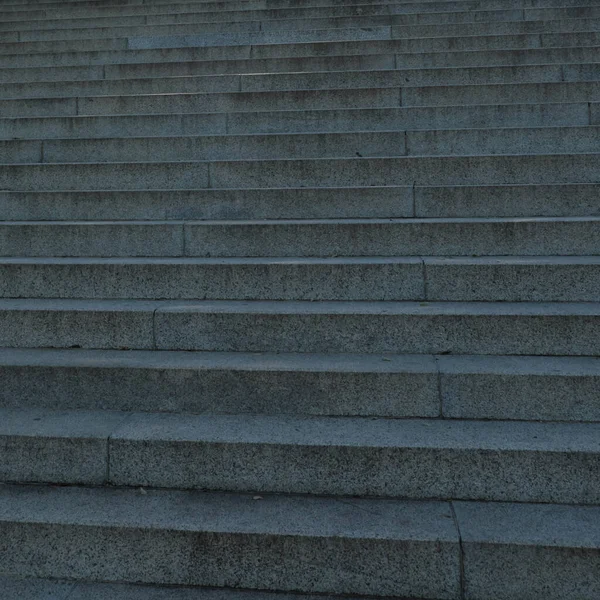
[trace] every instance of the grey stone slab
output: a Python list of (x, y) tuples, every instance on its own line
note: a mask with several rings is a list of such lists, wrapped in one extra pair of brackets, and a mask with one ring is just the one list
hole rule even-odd
[(432, 301), (517, 301), (536, 302), (585, 301), (596, 302), (600, 296), (600, 257), (514, 257), (503, 257), (478, 258), (424, 258), (425, 278), (427, 285), (426, 299)]
[(29, 82), (0, 84), (0, 98), (6, 99), (23, 98), (80, 97), (103, 95), (156, 94), (165, 94), (179, 92), (202, 92), (206, 93), (239, 91), (240, 86), (239, 75), (204, 75), (206, 76), (171, 78), (149, 78), (104, 80)]
[(0, 255), (6, 256), (180, 256), (183, 252), (183, 224), (177, 221), (167, 221), (77, 222), (45, 221), (27, 222), (12, 221), (0, 223)]
[(38, 579), (21, 579), (6, 577), (0, 577), (0, 591), (4, 600), (67, 600), (68, 597), (73, 597), (75, 586), (73, 582)]
[(458, 357), (439, 356), (437, 360), (440, 371), (440, 384), (443, 414), (448, 418), (537, 420), (554, 421), (600, 421), (600, 405), (599, 398), (600, 359), (588, 357), (501, 357), (467, 356)]
[[(395, 56), (391, 53), (378, 54), (333, 56), (311, 56), (233, 60), (206, 60), (148, 63), (105, 65), (106, 79), (124, 79), (140, 77), (189, 76), (215, 74), (230, 74), (249, 73), (335, 71), (394, 69), (396, 62)], [(54, 70), (59, 73), (73, 68), (77, 69), (81, 67), (59, 67)]]
[(255, 189), (221, 190), (207, 189), (148, 191), (114, 191), (0, 192), (0, 210), (5, 220), (36, 220), (177, 219), (223, 219), (308, 218), (391, 217), (412, 216), (413, 204), (411, 187), (398, 186), (378, 187)]
[(600, 215), (600, 191), (595, 184), (575, 184), (550, 185), (540, 184), (529, 185), (471, 186), (467, 185), (450, 187), (415, 187), (415, 213), (417, 217), (520, 217), (543, 216), (585, 216)]
[[(351, 90), (302, 90), (286, 92), (234, 93), (218, 94), (195, 94), (120, 96), (98, 96), (87, 98), (78, 98), (79, 115), (105, 115), (109, 114), (132, 115), (164, 113), (229, 112), (240, 112), (294, 110), (339, 108), (386, 107), (400, 106), (400, 88), (371, 88)], [(15, 101), (11, 101), (11, 110), (15, 110), (14, 105)], [(0, 99), (0, 107), (5, 102)], [(44, 115), (39, 110), (37, 115)]]
[(520, 128), (516, 127), (495, 129), (487, 127), (478, 129), (448, 130), (406, 131), (406, 155), (440, 155), (483, 154), (514, 154), (588, 152), (597, 152), (600, 147), (600, 130), (592, 125), (582, 127), (542, 127)]
[[(263, 44), (282, 43), (281, 34), (275, 32), (237, 34), (189, 35), (155, 36), (140, 36), (128, 38), (128, 49), (179, 48), (230, 45)], [(388, 26), (352, 28), (316, 29), (285, 33), (285, 41), (293, 43), (320, 41), (355, 40), (390, 39), (392, 29)]]
[[(0, 259), (0, 296), (11, 298), (100, 298), (191, 299), (338, 300), (417, 300), (425, 298), (422, 262), (417, 258), (329, 259), (253, 259), (131, 259), (115, 260), (7, 259)], [(102, 253), (117, 253), (109, 247)], [(54, 254), (70, 252), (66, 249)]]
[(106, 483), (108, 479), (108, 438), (124, 418), (123, 414), (106, 411), (80, 412), (70, 412), (20, 408), (16, 409), (0, 409), (0, 477), (2, 481), (25, 482), (42, 482), (97, 485)]
[(423, 69), (405, 69), (374, 71), (361, 71), (314, 73), (241, 74), (241, 91), (254, 91), (310, 89), (389, 87), (403, 86), (407, 88), (430, 85), (457, 85), (522, 83), (539, 82), (584, 81), (592, 79), (590, 72), (582, 72), (575, 64), (566, 79), (561, 65), (522, 65), (518, 66), (472, 67), (458, 67)]
[(0, 347), (64, 347), (131, 348), (148, 349), (153, 348), (153, 313), (158, 303), (139, 301), (31, 300), (27, 299), (13, 300), (0, 300)]
[(493, 598), (499, 600), (511, 600), (516, 597), (526, 600), (593, 600), (600, 592), (600, 508), (594, 507), (512, 504), (487, 504), (455, 502), (454, 506), (461, 534), (464, 556), (465, 598)]
[[(446, 255), (471, 256), (491, 254), (497, 255), (580, 255), (600, 253), (599, 239), (600, 217), (574, 217), (568, 218), (495, 219), (381, 219), (309, 220), (211, 221), (186, 222), (185, 227), (185, 250), (189, 256), (346, 256)], [(467, 293), (457, 288), (457, 293)]]
[(204, 188), (208, 186), (208, 163), (199, 162), (193, 163), (98, 163), (27, 165), (0, 165), (0, 186), (5, 190), (29, 190), (33, 191), (46, 190), (74, 191), (79, 190), (119, 190), (170, 189), (179, 190)]
[[(308, 186), (387, 185), (456, 185), (548, 183), (569, 183), (573, 181), (584, 183), (597, 183), (600, 166), (597, 154), (560, 155), (516, 155), (375, 158), (265, 161), (216, 161), (210, 164), (211, 186), (217, 188)], [(54, 165), (45, 165), (38, 167), (40, 174), (53, 169)], [(9, 168), (11, 177), (14, 172), (19, 172), (19, 165)], [(6, 167), (0, 167), (0, 182), (3, 178)], [(65, 176), (68, 172), (66, 166), (60, 165), (61, 171)], [(68, 169), (78, 169), (78, 165), (69, 165)]]
[(57, 409), (88, 409), (198, 413), (235, 413), (391, 416), (395, 417), (418, 416), (430, 417), (439, 415), (439, 399), (436, 366), (433, 357), (424, 355), (302, 354), (193, 353), (189, 352), (7, 349), (0, 351), (0, 366), (3, 384), (0, 390), (0, 405), (7, 408), (34, 407)]
[(104, 68), (98, 65), (93, 65), (89, 66), (48, 67), (36, 67), (0, 69), (0, 82), (4, 84), (12, 82), (30, 82), (41, 81), (64, 80), (80, 81), (93, 80), (99, 80), (104, 78)]
[(0, 119), (0, 136), (8, 138), (107, 138), (153, 136), (184, 136), (218, 134), (265, 134), (370, 131), (391, 131), (409, 129), (430, 130), (422, 139), (414, 141), (417, 148), (424, 146), (438, 153), (449, 144), (442, 136), (440, 140), (431, 139), (435, 130), (453, 128), (482, 128), (481, 132), (470, 133), (464, 141), (458, 132), (454, 132), (458, 149), (471, 141), (481, 150), (489, 148), (497, 152), (501, 144), (508, 148), (518, 134), (505, 131), (492, 137), (492, 142), (484, 138), (483, 128), (510, 127), (574, 127), (569, 130), (561, 130), (569, 139), (563, 137), (553, 140), (550, 132), (521, 130), (519, 139), (530, 136), (514, 147), (520, 151), (538, 147), (534, 143), (539, 140), (552, 144), (555, 150), (574, 143), (593, 147), (593, 128), (589, 132), (575, 127), (587, 126), (589, 122), (589, 102), (563, 104), (483, 105), (477, 106), (288, 110), (251, 112), (85, 116), (67, 117), (41, 117)]
[(548, 502), (599, 503), (600, 496), (600, 424), (573, 424), (432, 420), (294, 417), (289, 416), (132, 415), (110, 438), (110, 481), (115, 485), (209, 489), (221, 490), (419, 498), (446, 498)]
[(494, 103), (502, 104), (511, 103), (557, 102), (597, 101), (600, 88), (598, 81), (580, 81), (578, 82), (547, 82), (541, 83), (529, 82), (517, 83), (511, 82), (491, 84), (467, 85), (435, 85), (419, 87), (402, 87), (402, 106), (467, 105)]
[[(406, 154), (404, 131), (399, 131), (383, 132), (266, 134), (262, 135), (232, 135), (165, 137), (126, 137), (99, 139), (45, 139), (43, 159), (45, 163), (66, 162), (117, 162), (136, 161), (143, 162), (223, 160), (347, 157), (400, 156)], [(24, 157), (16, 156), (14, 162), (33, 162)], [(14, 142), (19, 145), (30, 143), (40, 145), (36, 140)], [(2, 160), (2, 147), (0, 143), (0, 160)], [(4, 142), (8, 147), (12, 142)], [(592, 142), (588, 146), (597, 145)]]
[(206, 302), (173, 303), (156, 311), (156, 348), (167, 350), (178, 349), (220, 351), (332, 352), (472, 354), (599, 355), (599, 305), (594, 303), (424, 303), (281, 302)]
[(0, 493), (1, 528), (4, 539), (10, 539), (10, 549), (2, 559), (2, 570), (24, 575), (86, 578), (127, 582), (221, 586), (314, 592), (365, 593), (455, 599), (459, 594), (459, 552), (457, 535), (447, 503), (416, 503), (381, 500), (338, 500), (301, 497), (267, 497), (259, 501), (250, 496), (178, 492), (99, 489), (55, 488), (24, 488), (5, 486)]

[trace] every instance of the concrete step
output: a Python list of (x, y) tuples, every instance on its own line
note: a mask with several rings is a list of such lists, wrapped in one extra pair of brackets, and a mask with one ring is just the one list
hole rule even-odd
[[(178, 14), (168, 18), (172, 23), (156, 24), (156, 17), (128, 17), (130, 21), (137, 20), (136, 24), (131, 24), (69, 28), (63, 20), (62, 25), (66, 28), (60, 28), (61, 21), (43, 21), (29, 27), (20, 27), (18, 22), (5, 24), (1, 30), (5, 42), (77, 39), (92, 39), (116, 37), (139, 38), (129, 47), (145, 48), (172, 47), (177, 41), (173, 36), (191, 35), (196, 38), (201, 37), (200, 33), (226, 35), (240, 33), (277, 32), (280, 42), (284, 42), (284, 32), (290, 30), (296, 31), (338, 28), (387, 27), (475, 23), (521, 22), (525, 23), (569, 19), (597, 19), (600, 15), (600, 7), (596, 6), (557, 8), (523, 10), (519, 9), (408, 13), (376, 16), (351, 16), (286, 19), (270, 19), (223, 22), (204, 22), (196, 14), (186, 23), (181, 23)], [(10, 38), (18, 30), (18, 39)], [(143, 19), (151, 24), (139, 23)], [(531, 30), (529, 25), (522, 32)], [(117, 16), (113, 21), (121, 23)], [(476, 29), (482, 31), (485, 27)]]
[[(385, 419), (354, 417), (211, 415), (136, 413), (128, 415), (106, 411), (50, 411), (38, 409), (0, 410), (0, 446), (4, 448), (0, 469), (1, 480), (22, 483), (51, 483), (219, 490), (240, 492), (334, 494), (419, 499), (446, 499), (593, 504), (600, 502), (600, 423), (557, 423), (468, 421), (443, 419)], [(417, 474), (424, 471), (429, 475), (425, 480)]]
[[(407, 595), (458, 600), (461, 594), (460, 571), (463, 563), (469, 590), (483, 597), (480, 591), (509, 589), (518, 597), (525, 589), (533, 600), (595, 600), (597, 589), (598, 507), (509, 503), (441, 502), (267, 496), (254, 500), (255, 496), (194, 492), (93, 489), (63, 487), (3, 486), (1, 496), (3, 517), (2, 527), (12, 544), (5, 566), (13, 575), (80, 579), (113, 580), (195, 585), (213, 585), (305, 591)], [(525, 573), (523, 564), (530, 564), (532, 554), (536, 557), (534, 574)], [(381, 565), (392, 553), (396, 558), (383, 576)], [(43, 558), (43, 568), (31, 560), (34, 555)], [(297, 557), (312, 556), (311, 567)], [(506, 566), (498, 571), (498, 561)], [(590, 582), (583, 589), (580, 581)], [(239, 564), (250, 565), (240, 571)]]
[(244, 134), (375, 131), (436, 130), (461, 128), (554, 127), (600, 125), (600, 103), (576, 103), (518, 104), (430, 107), (297, 110), (250, 112), (125, 115), (59, 117), (0, 118), (0, 139), (41, 139), (45, 142), (50, 139), (164, 136), (188, 136), (214, 134)]
[(114, 259), (0, 258), (0, 298), (108, 298), (234, 300), (377, 300), (484, 301), (596, 301), (600, 294), (600, 257), (579, 257), (526, 257), (453, 258), (407, 257), (309, 259), (305, 258), (244, 259), (240, 258), (222, 259)]
[[(240, 113), (361, 108), (393, 108), (447, 106), (469, 106), (519, 104), (555, 104), (592, 103), (588, 116), (590, 124), (598, 124), (598, 108), (594, 104), (600, 101), (600, 83), (592, 81), (582, 82), (458, 85), (442, 86), (369, 88), (355, 89), (332, 89), (288, 91), (201, 93), (115, 96), (98, 96), (71, 98), (50, 98), (0, 99), (3, 118), (55, 116), (90, 116), (129, 115), (137, 117), (150, 114)], [(241, 120), (245, 122), (246, 117), (242, 115)]]
[(574, 48), (551, 48), (481, 51), (423, 53), (349, 55), (339, 56), (232, 60), (216, 61), (171, 62), (55, 67), (36, 67), (0, 69), (0, 83), (19, 83), (49, 81), (80, 81), (84, 82), (101, 80), (150, 79), (166, 77), (185, 77), (205, 75), (255, 73), (283, 73), (287, 72), (306, 73), (324, 71), (355, 71), (407, 69), (428, 69), (458, 67), (554, 64), (574, 64), (599, 62), (600, 56), (600, 46)]
[[(600, 76), (600, 63), (585, 63), (479, 67), (444, 67), (425, 69), (391, 69), (367, 71), (330, 71), (326, 72), (210, 75), (182, 77), (164, 77), (129, 79), (8, 83), (0, 84), (0, 98), (9, 99), (49, 98), (190, 93), (291, 91), (366, 88), (404, 88), (408, 89), (426, 86), (488, 85), (528, 83), (595, 82)], [(19, 117), (28, 113), (18, 112)], [(167, 102), (173, 98), (167, 95)]]
[(0, 161), (13, 164), (32, 163), (82, 163), (172, 161), (200, 161), (329, 158), (428, 156), (463, 156), (550, 153), (600, 153), (600, 126), (580, 127), (491, 128), (471, 129), (343, 132), (209, 135), (169, 137), (137, 137), (0, 140)]
[[(199, 45), (187, 47), (138, 50), (129, 48), (127, 38), (118, 38), (86, 41), (85, 50), (77, 40), (7, 43), (0, 44), (0, 66), (5, 67), (26, 67), (117, 64), (121, 63), (240, 59), (359, 54), (363, 55), (392, 53), (485, 50), (498, 50), (526, 48), (582, 47), (599, 45), (599, 31), (594, 31), (593, 20), (590, 20), (590, 31), (577, 31), (562, 33), (488, 33), (480, 35), (467, 35), (473, 31), (463, 33), (454, 25), (455, 35), (451, 36), (441, 31), (433, 31), (436, 37), (406, 37), (391, 39), (389, 28), (322, 30), (314, 33), (324, 37), (321, 41), (288, 41), (281, 43), (218, 45)], [(340, 35), (346, 35), (346, 40), (334, 41), (326, 39), (334, 36), (339, 40)]]
[(600, 307), (598, 303), (416, 302), (186, 301), (110, 300), (1, 299), (0, 304), (0, 347), (27, 348), (47, 347), (64, 348), (191, 350), (237, 352), (390, 353), (597, 356), (600, 352)]
[[(457, 256), (469, 257), (514, 255), (535, 256), (559, 256), (600, 255), (600, 217), (540, 217), (525, 219), (519, 218), (424, 219), (339, 219), (180, 221), (0, 221), (0, 256), (9, 257), (178, 257), (182, 256), (199, 257), (332, 257)], [(494, 261), (485, 261), (491, 267)]]
[(40, 22), (47, 20), (63, 20), (76, 23), (85, 20), (115, 17), (144, 16), (153, 17), (148, 22), (154, 22), (155, 17), (162, 17), (180, 15), (184, 18), (191, 18), (187, 15), (195, 14), (205, 20), (245, 20), (265, 18), (298, 18), (305, 15), (334, 16), (351, 14), (361, 15), (379, 15), (422, 12), (440, 12), (474, 10), (504, 10), (512, 8), (523, 9), (539, 8), (592, 6), (596, 5), (597, 0), (542, 0), (535, 2), (523, 2), (523, 0), (490, 0), (484, 3), (468, 0), (435, 0), (426, 2), (402, 1), (384, 2), (380, 0), (366, 1), (360, 0), (348, 3), (335, 3), (328, 0), (311, 0), (309, 7), (298, 2), (274, 2), (266, 3), (259, 0), (248, 0), (244, 2), (184, 2), (165, 4), (130, 4), (78, 7), (77, 5), (65, 6), (55, 5), (50, 9), (42, 3), (30, 8), (0, 5), (0, 18), (6, 23), (19, 22), (23, 23)]
[(596, 183), (584, 184), (493, 185), (352, 187), (346, 188), (224, 189), (171, 190), (16, 192), (0, 192), (0, 210), (5, 221), (64, 221), (236, 219), (258, 220), (263, 219), (307, 219), (383, 218), (415, 217), (426, 218), (507, 217), (549, 217), (600, 216), (600, 194)]
[(536, 155), (445, 156), (415, 157), (263, 160), (241, 160), (208, 162), (64, 163), (0, 165), (0, 188), (4, 191), (150, 190), (188, 190), (202, 188), (223, 189), (309, 187), (347, 187), (431, 185), (438, 186), (508, 184), (597, 183), (600, 171), (598, 154), (544, 154)]
[[(66, 43), (46, 48), (35, 43), (15, 44), (13, 49), (1, 44), (0, 68), (22, 68), (101, 65), (154, 64), (201, 61), (218, 61), (251, 59), (260, 60), (284, 58), (343, 56), (351, 55), (398, 54), (426, 52), (431, 53), (469, 51), (517, 50), (596, 47), (600, 45), (600, 32), (591, 31), (560, 34), (538, 34), (471, 36), (456, 38), (447, 37), (425, 38), (413, 38), (393, 40), (365, 40), (334, 42), (300, 43), (235, 46), (211, 46), (154, 50), (128, 50), (117, 47), (113, 50), (77, 51), (75, 43), (71, 49)], [(14, 53), (6, 52), (14, 49)]]
[(452, 419), (474, 419), (600, 422), (600, 407), (597, 401), (597, 391), (600, 378), (600, 359), (586, 357), (476, 356), (345, 354), (228, 353), (206, 352), (31, 349), (0, 349), (0, 372), (3, 384), (0, 390), (0, 407), (13, 409), (36, 408), (59, 410), (99, 410), (212, 414), (286, 414), (401, 417), (446, 417)]

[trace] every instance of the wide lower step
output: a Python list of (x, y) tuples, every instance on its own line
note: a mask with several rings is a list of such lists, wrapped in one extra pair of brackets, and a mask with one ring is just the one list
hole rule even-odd
[(212, 352), (26, 349), (7, 348), (0, 350), (0, 408), (22, 408), (107, 410), (223, 414), (298, 414), (328, 416), (441, 417), (453, 419), (474, 419), (600, 422), (600, 406), (596, 400), (600, 379), (600, 359), (587, 357), (475, 356), (357, 354), (219, 353)]
[(383, 186), (335, 188), (205, 189), (188, 190), (76, 191), (58, 191), (0, 192), (0, 211), (5, 221), (56, 221), (208, 219), (238, 220), (281, 219), (322, 219), (418, 217), (424, 218), (507, 217), (564, 217), (600, 215), (600, 189), (596, 183), (584, 184), (445, 186)]
[(543, 155), (505, 155), (421, 157), (310, 159), (205, 161), (187, 162), (83, 163), (9, 164), (0, 165), (0, 186), (3, 191), (150, 190), (158, 189), (185, 190), (202, 188), (223, 189), (266, 188), (404, 186), (419, 185), (453, 185), (597, 183), (600, 177), (600, 154), (547, 154)]
[(600, 504), (600, 423), (534, 423), (473, 421), (281, 416), (160, 414), (85, 411), (71, 412), (34, 409), (0, 410), (0, 447), (4, 448), (0, 462), (0, 477), (3, 481), (125, 486), (240, 491), (352, 495), (419, 499), (444, 498), (496, 501), (559, 502), (583, 504)]
[[(89, 41), (83, 50), (77, 42), (24, 42), (13, 44), (0, 44), (0, 68), (61, 67), (103, 65), (119, 65), (153, 63), (171, 63), (197, 61), (216, 61), (252, 59), (259, 60), (290, 58), (385, 54), (481, 51), (524, 50), (543, 48), (586, 48), (600, 45), (600, 32), (589, 31), (568, 33), (493, 35), (453, 37), (413, 38), (380, 40), (332, 41), (296, 43), (190, 47), (186, 48), (135, 50), (127, 48), (127, 41), (124, 37), (111, 40)], [(97, 50), (89, 50), (87, 46), (98, 46)]]
[(458, 600), (465, 589), (472, 599), (521, 597), (525, 592), (532, 600), (595, 600), (600, 589), (598, 559), (600, 514), (597, 507), (463, 502), (407, 502), (383, 500), (238, 495), (136, 490), (3, 486), (0, 495), (3, 517), (1, 526), (6, 549), (1, 572), (8, 575), (171, 584), (227, 586), (279, 590), (398, 596)]
[(424, 69), (402, 69), (339, 71), (326, 71), (299, 73), (267, 73), (220, 75), (204, 75), (181, 77), (165, 77), (75, 81), (49, 81), (0, 84), (0, 98), (9, 99), (45, 98), (190, 93), (288, 91), (338, 89), (440, 86), (452, 85), (582, 82), (592, 82), (600, 79), (600, 62), (482, 67), (444, 67)]
[[(538, 148), (527, 137), (528, 129), (538, 127), (580, 127), (600, 124), (600, 103), (581, 103), (519, 104), (430, 107), (294, 110), (251, 112), (178, 114), (144, 114), (137, 115), (7, 118), (0, 119), (0, 138), (12, 139), (95, 138), (107, 138), (175, 136), (306, 133), (398, 131), (408, 130), (429, 130), (429, 134), (423, 133), (420, 142), (410, 133), (411, 150), (418, 149), (428, 136), (428, 147), (438, 150), (449, 145), (443, 137), (432, 140), (434, 130), (469, 128), (487, 129), (494, 128), (524, 128), (517, 140), (509, 138), (516, 133), (510, 132), (502, 144), (512, 141), (515, 147), (522, 150)], [(383, 136), (378, 147), (370, 150), (382, 152), (387, 148), (395, 153), (403, 146), (406, 153), (408, 139), (387, 145)], [(468, 134), (454, 132), (450, 145), (453, 150), (461, 147), (461, 137)], [(498, 148), (497, 142), (485, 140), (484, 145), (491, 144)], [(555, 148), (570, 141), (559, 143), (554, 140)], [(470, 132), (473, 139), (482, 133)], [(276, 147), (277, 137), (269, 142)], [(550, 131), (541, 135), (551, 137)], [(323, 136), (314, 138), (316, 143)]]
[[(387, 109), (415, 107), (432, 110), (436, 107), (461, 106), (472, 107), (475, 116), (482, 105), (549, 104), (592, 103), (588, 118), (590, 124), (598, 124), (597, 103), (600, 99), (600, 82), (582, 82), (461, 85), (447, 86), (370, 88), (251, 92), (200, 93), (157, 95), (102, 96), (67, 98), (0, 99), (3, 118), (28, 117), (70, 117), (124, 115), (134, 116), (179, 113), (183, 114), (204, 113), (244, 113), (239, 117), (232, 115), (232, 124), (247, 116), (251, 124), (249, 113), (271, 111), (301, 111), (333, 109)], [(584, 114), (582, 124), (586, 123)], [(212, 116), (217, 119), (224, 117)]]
[(73, 81), (115, 80), (123, 79), (213, 75), (224, 74), (295, 72), (382, 70), (391, 69), (419, 69), (505, 65), (592, 63), (600, 60), (600, 47), (588, 47), (513, 49), (507, 50), (423, 53), (379, 54), (275, 58), (263, 59), (179, 61), (148, 63), (135, 63), (81, 66), (57, 66), (0, 68), (0, 82)]
[(0, 259), (0, 298), (89, 298), (236, 300), (371, 300), (380, 301), (403, 300), (442, 301), (596, 301), (600, 296), (600, 257), (566, 257), (446, 258), (414, 257), (313, 259), (297, 258), (252, 259), (235, 258), (227, 259), (61, 259), (57, 258), (23, 259)]
[(596, 356), (600, 354), (600, 305), (596, 303), (359, 302), (265, 301), (188, 301), (5, 299), (0, 301), (0, 347), (29, 347), (235, 351), (250, 352), (397, 353), (547, 355)]

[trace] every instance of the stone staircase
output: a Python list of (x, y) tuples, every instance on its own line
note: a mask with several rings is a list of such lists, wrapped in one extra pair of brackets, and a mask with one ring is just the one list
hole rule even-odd
[(5, 600), (286, 600), (322, 594), (440, 600), (599, 600), (600, 587), (600, 0), (0, 0), (0, 481), (0, 599)]

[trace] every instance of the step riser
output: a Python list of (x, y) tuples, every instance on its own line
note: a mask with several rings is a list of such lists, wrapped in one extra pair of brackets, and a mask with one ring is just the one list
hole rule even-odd
[(275, 221), (268, 223), (202, 222), (124, 222), (110, 222), (102, 224), (27, 224), (17, 223), (0, 225), (0, 256), (26, 257), (53, 256), (100, 256), (125, 257), (129, 256), (250, 257), (269, 256), (273, 257), (402, 256), (502, 256), (506, 255), (539, 256), (600, 255), (600, 220), (588, 220), (530, 221), (418, 222), (388, 221), (370, 223), (366, 221), (351, 222), (283, 223)]
[[(34, 412), (7, 415), (0, 441), (6, 461), (0, 468), (0, 479), (17, 483), (108, 484), (121, 486), (254, 492), (307, 493), (321, 495), (352, 495), (418, 499), (445, 499), (592, 504), (600, 500), (600, 480), (600, 452), (581, 449), (575, 454), (555, 447), (548, 449), (530, 447), (521, 449), (482, 440), (483, 448), (445, 444), (433, 423), (410, 421), (391, 428), (384, 422), (365, 421), (362, 428), (383, 441), (365, 440), (364, 445), (340, 440), (340, 434), (361, 434), (341, 421), (292, 420), (303, 434), (295, 436), (287, 422), (246, 418), (257, 428), (250, 435), (238, 417), (220, 419), (173, 415), (134, 415), (128, 419), (110, 414), (95, 413), (104, 431), (81, 431), (81, 425)], [(588, 440), (599, 427), (584, 424), (563, 426), (564, 437), (583, 435)], [(540, 426), (530, 424), (521, 430), (523, 435), (556, 435), (554, 425)], [(498, 435), (479, 424), (478, 430), (467, 424), (462, 434), (473, 436)], [(270, 426), (279, 431), (280, 442), (265, 440), (265, 427)], [(40, 434), (33, 438), (22, 435), (36, 417)], [(432, 437), (424, 447), (414, 446), (414, 436), (428, 432)], [(240, 426), (240, 439), (233, 441), (226, 428)], [(402, 437), (403, 432), (410, 442), (405, 446), (394, 443), (391, 437)], [(425, 482), (417, 475), (424, 470), (430, 475)], [(330, 427), (315, 435), (314, 427)], [(81, 414), (71, 413), (77, 420)]]
[(549, 153), (594, 153), (600, 151), (600, 132), (598, 127), (573, 128), (491, 129), (432, 131), (405, 131), (299, 134), (293, 135), (205, 136), (197, 137), (78, 139), (0, 141), (0, 161), (6, 164), (39, 163), (141, 162), (158, 161), (208, 161), (258, 159), (276, 159), (377, 157), (522, 154)]
[[(12, 554), (4, 561), (3, 572), (25, 576), (47, 576), (106, 581), (126, 581), (180, 585), (239, 587), (249, 589), (261, 589), (340, 593), (367, 593), (374, 591), (381, 595), (391, 595), (418, 590), (426, 597), (458, 598), (459, 543), (428, 540), (355, 539), (351, 537), (283, 536), (265, 533), (221, 533), (134, 528), (109, 528), (59, 524), (54, 525), (3, 522), (0, 527), (3, 538), (11, 540)], [(383, 580), (379, 567), (391, 555), (398, 557)], [(327, 564), (327, 568), (316, 567), (307, 572), (301, 558), (308, 556), (317, 564)], [(33, 552), (43, 567), (33, 565)], [(261, 555), (260, 566), (256, 559), (256, 552)], [(241, 570), (239, 565), (252, 565)], [(355, 572), (351, 578), (348, 571)]]
[(454, 264), (426, 259), (424, 268), (418, 262), (393, 265), (349, 265), (297, 267), (269, 266), (199, 268), (195, 267), (119, 266), (52, 266), (0, 265), (0, 298), (83, 298), (251, 300), (379, 300), (484, 301), (595, 301), (600, 293), (600, 264), (586, 265), (521, 265), (505, 264), (494, 265)]
[(184, 163), (129, 163), (0, 165), (0, 186), (6, 191), (73, 190), (119, 190), (162, 189), (180, 190), (204, 188), (222, 189), (306, 187), (328, 187), (405, 185), (472, 185), (582, 182), (595, 184), (600, 178), (600, 167), (597, 155), (568, 155), (453, 157), (425, 157), (300, 160), (276, 161), (235, 161)]
[[(37, 82), (5, 84), (0, 88), (0, 98), (27, 98), (110, 95), (236, 92), (253, 92), (366, 88), (403, 88), (403, 92), (425, 86), (497, 85), (501, 84), (534, 83), (591, 82), (600, 75), (600, 62), (591, 64), (533, 65), (514, 67), (472, 67), (429, 69), (421, 71), (415, 70), (350, 71), (346, 72), (334, 71), (322, 73), (287, 73), (263, 75), (232, 75), (142, 79), (136, 79), (35, 83)], [(405, 105), (411, 105), (408, 96)], [(405, 86), (408, 77), (411, 85)]]
[(0, 390), (0, 407), (16, 409), (39, 408), (55, 410), (100, 410), (226, 414), (286, 414), (401, 417), (447, 417), (453, 419), (471, 419), (600, 422), (600, 408), (596, 400), (600, 373), (595, 359), (515, 357), (475, 357), (346, 355), (347, 361), (324, 355), (291, 355), (293, 360), (283, 360), (284, 355), (237, 355), (175, 353), (68, 351), (22, 351), (11, 349), (5, 352), (0, 368), (3, 384)]
[[(409, 129), (487, 128), (498, 127), (544, 127), (600, 125), (600, 110), (595, 104), (567, 104), (523, 105), (390, 109), (377, 109), (326, 111), (290, 111), (251, 113), (211, 113), (184, 115), (153, 115), (102, 117), (0, 119), (0, 137), (36, 139), (102, 137), (197, 135), (218, 134), (297, 133), (319, 132), (386, 131)], [(589, 123), (593, 116), (595, 123)]]
[(104, 192), (0, 192), (0, 210), (5, 221), (72, 220), (80, 221), (101, 220), (224, 219), (286, 219), (424, 217), (521, 217), (600, 216), (600, 195), (597, 184), (571, 185), (477, 186), (443, 187), (394, 187), (303, 189), (226, 190)]
[(277, 314), (186, 312), (175, 308), (163, 313), (160, 303), (148, 302), (147, 308), (136, 305), (135, 310), (109, 311), (100, 307), (94, 310), (74, 311), (63, 305), (60, 311), (16, 309), (1, 311), (0, 320), (2, 325), (1, 346), (20, 348), (29, 347), (190, 350), (238, 352), (348, 352), (430, 354), (530, 354), (556, 356), (595, 356), (600, 352), (600, 317), (583, 314), (548, 316), (509, 314), (428, 316), (424, 314), (401, 315), (363, 314)]

